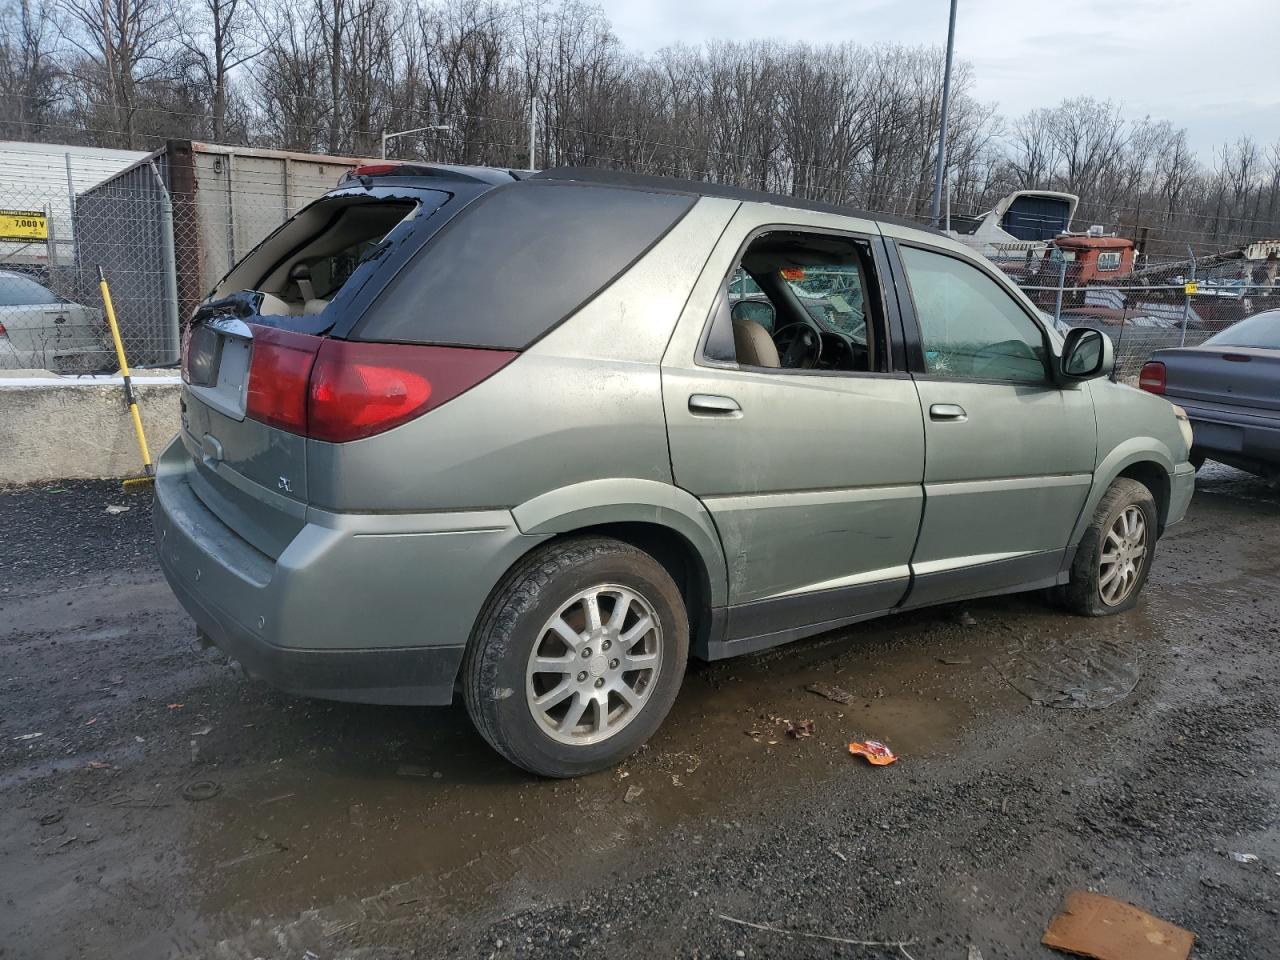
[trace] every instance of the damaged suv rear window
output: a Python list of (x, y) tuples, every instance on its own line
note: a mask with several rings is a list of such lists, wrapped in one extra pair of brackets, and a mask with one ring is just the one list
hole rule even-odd
[(696, 201), (690, 196), (560, 183), (525, 182), (495, 190), (461, 213), (390, 282), (352, 334), (353, 339), (523, 349), (585, 304), (671, 229)]
[(309, 205), (275, 231), (245, 257), (219, 282), (209, 299), (216, 301), (246, 290), (257, 296), (259, 314), (280, 326), (303, 327), (309, 318), (322, 314), (363, 267), (368, 277), (367, 262), (399, 231), (405, 233), (417, 215), (432, 212), (447, 200), (449, 195), (435, 191), (419, 191), (413, 197), (385, 198), (356, 193), (326, 197)]

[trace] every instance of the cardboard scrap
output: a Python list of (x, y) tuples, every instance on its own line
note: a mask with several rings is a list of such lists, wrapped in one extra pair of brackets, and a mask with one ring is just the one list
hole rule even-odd
[(1063, 908), (1052, 920), (1042, 939), (1044, 945), (1068, 953), (1100, 960), (1187, 960), (1195, 938), (1192, 933), (1153, 916), (1128, 903), (1088, 891), (1074, 890), (1068, 892)]

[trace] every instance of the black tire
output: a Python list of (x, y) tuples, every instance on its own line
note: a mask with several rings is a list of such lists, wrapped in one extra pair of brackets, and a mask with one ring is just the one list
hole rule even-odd
[[(475, 625), (462, 666), (463, 695), (471, 719), (484, 739), (508, 761), (536, 775), (559, 778), (578, 776), (610, 767), (630, 755), (657, 730), (674, 702), (685, 672), (689, 641), (688, 616), (680, 591), (667, 571), (648, 554), (624, 542), (596, 535), (558, 541), (536, 550), (516, 564), (493, 590)], [(650, 691), (632, 719), (608, 739), (592, 744), (565, 744), (553, 738), (535, 718), (526, 696), (526, 670), (541, 628), (576, 594), (601, 583), (614, 584), (639, 594), (655, 611), (661, 625), (662, 658)]]
[[(1061, 597), (1065, 607), (1075, 613), (1087, 616), (1105, 616), (1124, 612), (1135, 605), (1148, 577), (1154, 557), (1158, 526), (1158, 515), (1154, 498), (1150, 490), (1138, 481), (1122, 477), (1114, 481), (1100, 501), (1077, 549), (1070, 572), (1070, 581), (1062, 590)], [(1128, 593), (1117, 603), (1109, 603), (1104, 600), (1100, 584), (1101, 572), (1100, 567), (1102, 550), (1106, 534), (1129, 506), (1137, 506), (1144, 515), (1146, 534), (1145, 550), (1134, 582)]]

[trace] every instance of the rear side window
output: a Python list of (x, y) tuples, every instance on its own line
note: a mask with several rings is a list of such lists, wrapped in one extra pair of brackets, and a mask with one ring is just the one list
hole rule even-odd
[(694, 203), (694, 197), (570, 184), (527, 182), (497, 189), (457, 215), (391, 282), (352, 333), (353, 339), (517, 349), (528, 346), (592, 298), (666, 233)]
[(1209, 338), (1204, 345), (1250, 347), (1276, 349), (1280, 349), (1280, 309), (1261, 313), (1245, 319)]
[(30, 279), (10, 274), (0, 277), (0, 306), (37, 305), (46, 305), (59, 302), (51, 291)]

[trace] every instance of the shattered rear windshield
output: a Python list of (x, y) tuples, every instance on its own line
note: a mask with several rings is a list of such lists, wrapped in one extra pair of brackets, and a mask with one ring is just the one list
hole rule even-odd
[(375, 268), (369, 261), (398, 233), (408, 229), (417, 216), (435, 211), (449, 196), (438, 191), (418, 191), (414, 198), (387, 198), (355, 193), (326, 197), (304, 209), (274, 232), (229, 272), (210, 295), (213, 301), (236, 298), (254, 304), (254, 312), (280, 326), (304, 328), (305, 323), (290, 323), (289, 318), (315, 317), (324, 313), (342, 290), (364, 269), (366, 276)]

